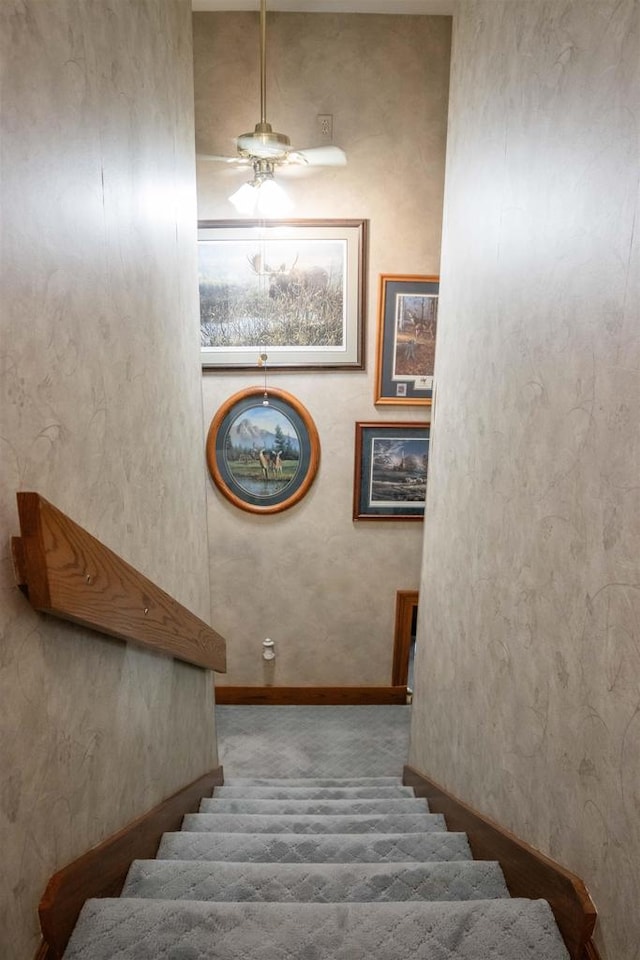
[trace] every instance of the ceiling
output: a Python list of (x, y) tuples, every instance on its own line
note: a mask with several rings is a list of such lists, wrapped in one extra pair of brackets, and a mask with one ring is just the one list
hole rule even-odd
[[(451, 15), (454, 11), (458, 0), (268, 0), (267, 10), (294, 12), (325, 13), (413, 14), (440, 15)], [(260, 8), (258, 0), (192, 0), (192, 8), (194, 12), (213, 11), (256, 11)]]

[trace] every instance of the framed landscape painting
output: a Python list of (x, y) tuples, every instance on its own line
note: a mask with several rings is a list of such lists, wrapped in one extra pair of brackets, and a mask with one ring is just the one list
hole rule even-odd
[(422, 520), (424, 516), (427, 482), (430, 426), (411, 423), (358, 423), (356, 425), (353, 518), (357, 520)]
[(264, 387), (250, 387), (231, 396), (219, 409), (213, 419), (208, 433), (206, 451), (207, 463), (212, 480), (223, 495), (236, 506), (249, 512), (267, 515), (283, 511), (301, 500), (312, 484), (319, 464), (320, 450), (317, 429), (308, 411), (296, 398), (283, 390), (272, 388), (266, 391)]
[(381, 275), (379, 289), (377, 363), (375, 404), (418, 405), (430, 405), (432, 401), (439, 287), (439, 278), (434, 276), (409, 276)]
[(309, 368), (362, 369), (364, 365), (364, 338), (367, 220), (233, 221), (200, 221), (198, 235), (201, 353), (203, 369), (254, 369), (259, 355), (267, 353), (270, 368)]

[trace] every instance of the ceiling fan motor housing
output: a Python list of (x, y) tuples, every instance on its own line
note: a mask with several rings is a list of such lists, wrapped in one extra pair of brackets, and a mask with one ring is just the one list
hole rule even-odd
[(273, 131), (270, 123), (261, 122), (255, 125), (254, 132), (242, 134), (237, 140), (237, 149), (240, 156), (246, 156), (277, 160), (286, 157), (290, 150), (290, 140), (288, 136)]

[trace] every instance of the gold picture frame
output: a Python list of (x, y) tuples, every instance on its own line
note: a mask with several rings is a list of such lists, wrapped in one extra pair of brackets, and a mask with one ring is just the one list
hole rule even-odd
[(290, 508), (304, 497), (315, 479), (320, 459), (319, 436), (313, 419), (302, 403), (289, 393), (281, 389), (252, 386), (238, 392), (227, 399), (214, 416), (208, 432), (206, 447), (206, 458), (211, 477), (218, 490), (236, 507), (255, 514), (274, 514)]
[(407, 275), (385, 275), (380, 275), (379, 290), (376, 388), (374, 400), (377, 405), (432, 405), (433, 381), (439, 288), (439, 278), (435, 276)]

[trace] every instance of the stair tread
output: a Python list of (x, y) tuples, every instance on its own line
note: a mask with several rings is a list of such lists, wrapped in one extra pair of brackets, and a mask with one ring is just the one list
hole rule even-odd
[(401, 777), (386, 776), (378, 777), (310, 777), (288, 778), (273, 778), (225, 777), (223, 786), (229, 786), (306, 787), (335, 787), (339, 788), (377, 786), (403, 786)]
[(218, 798), (215, 794), (213, 798), (204, 798), (200, 805), (200, 813), (274, 814), (285, 815), (341, 815), (386, 814), (393, 813), (400, 814), (429, 813), (428, 802), (423, 798), (375, 799), (337, 799), (333, 800), (297, 799), (254, 799)]
[(242, 786), (224, 785), (213, 790), (213, 798), (266, 799), (276, 800), (281, 799), (336, 799), (381, 799), (415, 798), (415, 794), (412, 788), (401, 786), (371, 786), (333, 787), (283, 786), (279, 787), (271, 786)]
[(268, 863), (216, 863), (197, 861), (148, 860), (133, 862), (121, 896), (204, 901), (335, 902), (366, 902), (428, 900), (478, 900), (509, 896), (499, 863), (488, 861), (457, 861), (415, 864), (399, 863), (382, 864)]
[(466, 834), (434, 831), (421, 834), (327, 834), (321, 835), (299, 834), (220, 833), (212, 832), (173, 832), (164, 834), (157, 854), (158, 858), (213, 860), (219, 862), (328, 862), (415, 862), (472, 859)]
[(446, 830), (445, 818), (440, 814), (419, 813), (407, 815), (400, 814), (374, 815), (330, 815), (314, 816), (310, 815), (248, 814), (196, 814), (186, 814), (182, 823), (182, 830), (202, 832), (208, 830), (219, 832), (314, 833), (367, 833), (374, 832), (407, 833), (433, 830), (442, 831)]
[(507, 899), (436, 903), (432, 902), (323, 904), (243, 903), (212, 903), (123, 898), (90, 900), (85, 904), (63, 960), (166, 960), (181, 957), (197, 960), (292, 960), (322, 956), (323, 960), (405, 960), (409, 955), (416, 960), (523, 960), (567, 960), (568, 955), (546, 901)]

